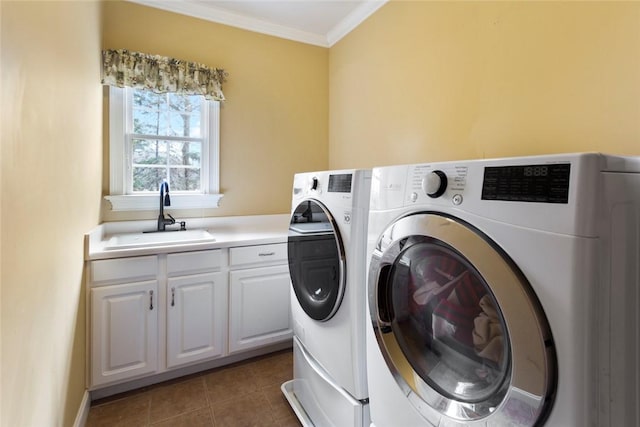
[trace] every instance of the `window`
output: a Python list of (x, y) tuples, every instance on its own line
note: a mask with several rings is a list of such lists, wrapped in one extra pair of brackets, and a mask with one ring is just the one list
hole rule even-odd
[(110, 94), (110, 196), (105, 197), (110, 201), (113, 210), (157, 210), (159, 185), (165, 180), (169, 183), (172, 199), (172, 205), (178, 208), (192, 208), (217, 207), (222, 195), (218, 194), (219, 184), (219, 101), (206, 101), (202, 95), (184, 95), (173, 93), (158, 94), (146, 89), (122, 88), (111, 86)]

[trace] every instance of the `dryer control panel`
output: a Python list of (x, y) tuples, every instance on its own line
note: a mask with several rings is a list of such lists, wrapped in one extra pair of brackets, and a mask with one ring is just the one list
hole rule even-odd
[(328, 188), (328, 192), (351, 193), (352, 189), (352, 181), (353, 173), (343, 173), (341, 174), (330, 174), (329, 177)]

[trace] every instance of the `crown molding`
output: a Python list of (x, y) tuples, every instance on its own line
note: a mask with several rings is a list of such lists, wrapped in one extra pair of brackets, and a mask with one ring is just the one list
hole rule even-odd
[(343, 20), (333, 27), (326, 35), (327, 42), (327, 46), (331, 47), (363, 22), (376, 11), (385, 4), (389, 0), (367, 0), (343, 19)]
[(355, 28), (389, 0), (367, 0), (347, 16), (326, 34), (320, 34), (308, 32), (246, 16), (213, 6), (189, 1), (163, 0), (128, 0), (128, 1), (146, 6), (181, 14), (268, 35), (322, 47), (330, 47)]

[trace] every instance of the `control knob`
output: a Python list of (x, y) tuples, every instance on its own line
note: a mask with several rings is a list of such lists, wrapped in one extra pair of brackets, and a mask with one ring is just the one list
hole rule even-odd
[(441, 196), (445, 191), (447, 187), (448, 182), (446, 174), (440, 170), (436, 170), (431, 172), (426, 176), (424, 178), (422, 182), (422, 188), (429, 197), (433, 198), (437, 198)]
[(319, 182), (317, 177), (313, 177), (311, 181), (310, 188), (312, 191), (316, 191), (318, 188), (318, 186)]

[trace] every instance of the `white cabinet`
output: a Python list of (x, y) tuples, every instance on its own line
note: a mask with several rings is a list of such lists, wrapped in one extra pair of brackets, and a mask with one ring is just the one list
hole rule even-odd
[(167, 282), (167, 367), (171, 368), (198, 361), (221, 356), (225, 353), (225, 344), (227, 324), (227, 283), (226, 274), (218, 272), (184, 275), (184, 273), (219, 269), (221, 265), (220, 250), (173, 254), (168, 255), (167, 262), (168, 275), (181, 274), (176, 277), (168, 277)]
[(201, 360), (224, 355), (224, 342), (226, 326), (226, 314), (227, 296), (222, 273), (218, 272), (168, 279), (169, 295), (167, 311), (167, 367), (174, 367)]
[(286, 253), (286, 244), (275, 244), (230, 248), (230, 268), (235, 269), (230, 272), (229, 352), (233, 353), (291, 339), (292, 335), (292, 326), (290, 304), (290, 279)]
[(90, 267), (90, 290), (89, 294), (90, 312), (90, 352), (91, 356), (90, 371), (90, 381), (93, 386), (114, 382), (155, 372), (158, 368), (159, 287), (157, 277), (158, 265), (157, 256), (140, 257), (93, 261)]
[(154, 373), (159, 373), (174, 367), (221, 356), (226, 352), (228, 288), (227, 272), (222, 272), (222, 249), (92, 261), (89, 266), (90, 296), (89, 301), (90, 335), (90, 387), (120, 382)]
[(88, 386), (92, 390), (133, 382), (144, 381), (146, 377), (182, 371), (193, 372), (194, 365), (205, 362), (221, 365), (242, 359), (280, 345), (285, 346), (292, 336), (290, 301), (290, 281), (285, 243), (226, 248), (89, 261), (88, 266), (87, 318), (90, 322), (88, 329)]

